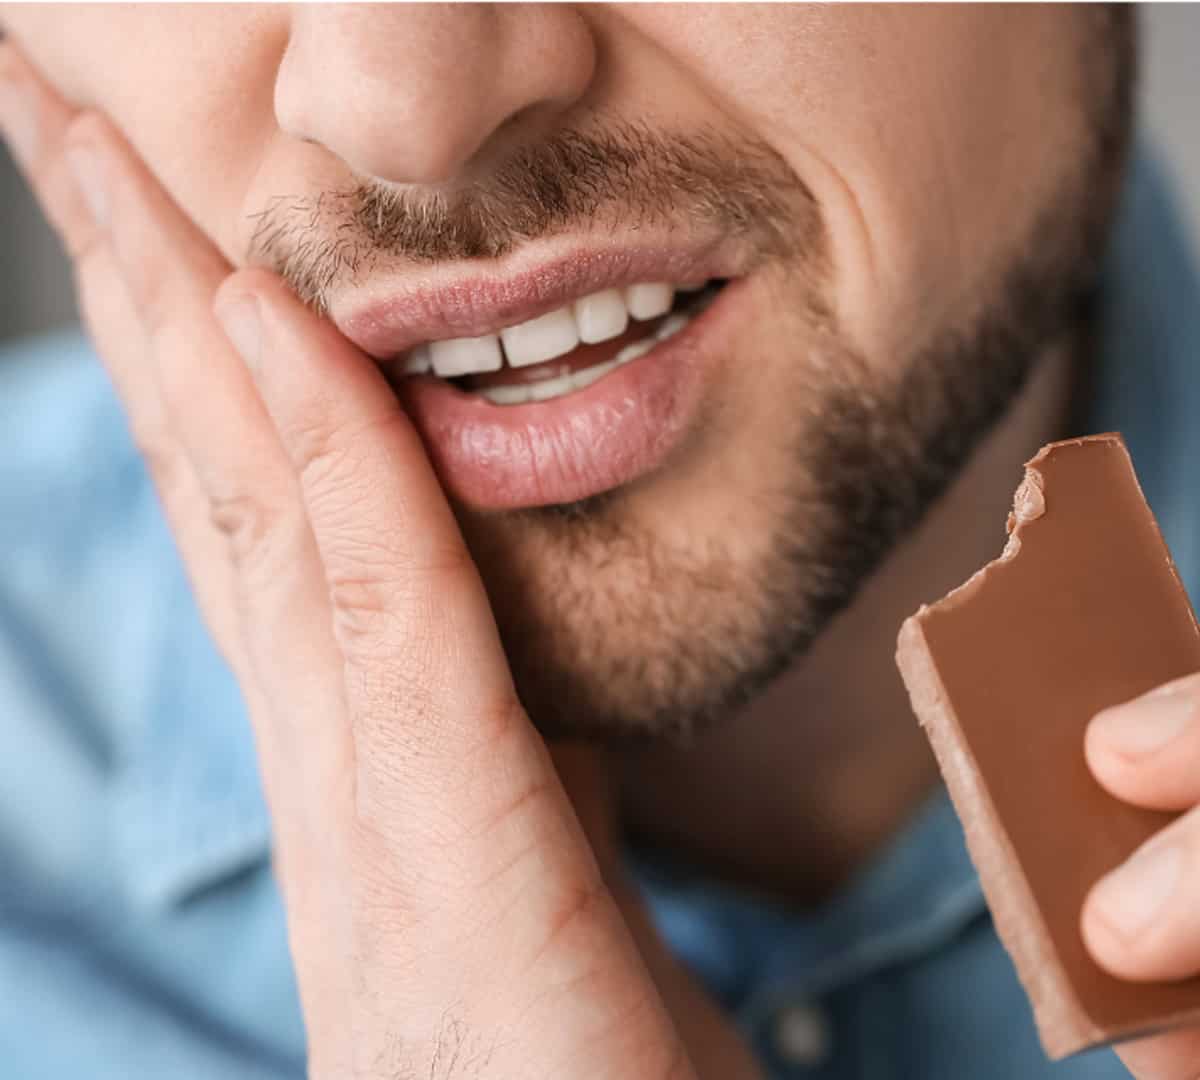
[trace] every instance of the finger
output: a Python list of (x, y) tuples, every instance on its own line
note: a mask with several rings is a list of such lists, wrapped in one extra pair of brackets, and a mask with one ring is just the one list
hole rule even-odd
[[(101, 224), (92, 216), (68, 155), (82, 115), (59, 97), (9, 42), (0, 44), (0, 127), (44, 212), (72, 258), (80, 313), (98, 354), (123, 405), (132, 437), (146, 464), (186, 567), (202, 614), (220, 650), (236, 672), (242, 671), (230, 601), (230, 584), (219, 554), (222, 540), (207, 523), (206, 501), (195, 475), (173, 432), (148, 360), (145, 331)], [(193, 571), (198, 566), (209, 568), (201, 575)]]
[[(222, 285), (215, 307), (256, 378), (297, 476), (323, 567), (340, 652), (353, 753), (355, 861), (347, 880), (363, 994), (400, 1008), (406, 1037), (420, 1041), (442, 1015), (447, 994), (454, 995), (481, 1025), (547, 1027), (545, 1052), (597, 1037), (601, 1030), (678, 1059), (681, 1047), (539, 738), (519, 706), (485, 594), (423, 447), (377, 367), (265, 271), (244, 271)], [(374, 1052), (367, 1032), (363, 1049)]]
[(1164, 685), (1129, 702), (1102, 711), (1090, 722), (1085, 739), (1085, 752), (1089, 766), (1099, 783), (1119, 798), (1150, 809), (1181, 810), (1200, 803), (1200, 675), (1191, 675)]
[(208, 600), (203, 610), (216, 640), (243, 680), (249, 678), (237, 605), (228, 511), (231, 503), (223, 497), (221, 472), (212, 459), (226, 451), (259, 461), (265, 485), (288, 481), (286, 461), (253, 388), (211, 317), (211, 298), (229, 268), (210, 243), (173, 204), (109, 121), (93, 113), (74, 121), (63, 149), (78, 183), (98, 212), (94, 234), (76, 263), (80, 292), (100, 331), (93, 335), (126, 405), (139, 444), (156, 479), (200, 595)]
[[(338, 801), (346, 802), (347, 740), (334, 720), (342, 709), (338, 666), (318, 558), (290, 466), (251, 380), (211, 314), (212, 296), (230, 268), (209, 241), (174, 204), (111, 123), (94, 113), (74, 120), (64, 136), (63, 152), (91, 210), (93, 231), (78, 262), (81, 288), (111, 341), (116, 377), (144, 429), (152, 410), (158, 444), (148, 448), (171, 523), (214, 636), (233, 666), (250, 710), (267, 798), (273, 812), (277, 875), (286, 898), (293, 939), (319, 936), (327, 945), (296, 950), (306, 1010), (312, 1013), (314, 996), (346, 996), (336, 897), (338, 878), (329, 868), (343, 865), (338, 832), (327, 827)], [(114, 297), (122, 316), (119, 326), (111, 320)], [(314, 721), (298, 740), (297, 725), (307, 719)], [(219, 592), (220, 602), (204, 602)]]
[[(243, 499), (221, 497), (223, 470), (211, 467), (209, 448), (253, 464), (241, 470), (256, 473), (267, 487), (291, 481), (288, 466), (253, 387), (211, 316), (211, 296), (229, 269), (222, 257), (165, 194), (112, 124), (100, 115), (74, 113), (8, 44), (4, 56), (10, 75), (3, 113), (18, 130), (33, 188), (72, 251), (81, 306), (97, 349), (126, 408), (132, 432), (150, 470), (205, 619), (251, 705), (251, 716), (261, 719), (271, 711), (255, 703), (256, 681), (246, 659), (230, 556), (230, 521)], [(279, 753), (267, 753), (263, 767), (270, 800), (278, 802), (282, 785), (274, 779), (291, 771), (273, 767)], [(272, 451), (277, 465), (273, 477), (268, 467)], [(271, 737), (258, 726), (259, 741)], [(284, 828), (297, 818), (289, 813)], [(225, 430), (232, 438), (214, 437)]]
[[(485, 592), (420, 440), (378, 368), (328, 323), (313, 316), (272, 274), (254, 270), (240, 272), (222, 286), (217, 303), (232, 339), (240, 343), (295, 470), (320, 555), (337, 641), (345, 662), (345, 688), (355, 752), (356, 812), (401, 854), (400, 864), (482, 873), (507, 856), (493, 833), (504, 819), (510, 840), (533, 851), (552, 833), (551, 852), (566, 857), (573, 870), (598, 881), (594, 866), (584, 869), (582, 836), (543, 746), (520, 708)], [(441, 844), (441, 857), (431, 863), (431, 844)]]
[(91, 216), (62, 153), (65, 135), (79, 111), (53, 92), (11, 41), (0, 41), (0, 129), (16, 163), (37, 197), (43, 212), (71, 255), (87, 246), (94, 232)]
[[(112, 201), (103, 178), (92, 162), (114, 157), (136, 160), (115, 131), (100, 118), (83, 116), (63, 101), (9, 43), (0, 44), (0, 129), (45, 213), (72, 258), (81, 314), (97, 351), (124, 406), (131, 433), (147, 465), (190, 578), (202, 614), (220, 650), (234, 670), (254, 718), (267, 713), (241, 646), (241, 623), (233, 602), (233, 574), (226, 536), (214, 525), (210, 497), (200, 482), (161, 393), (161, 372), (143, 313), (147, 275), (134, 278), (143, 288), (136, 301), (110, 239)], [(274, 767), (282, 755), (270, 752), (270, 738), (256, 725), (265, 790), (276, 815), (276, 862), (293, 924), (310, 923), (326, 938), (333, 932), (328, 900), (312, 884), (312, 875), (302, 877), (291, 870), (291, 851), (301, 848), (311, 851), (329, 830), (309, 828), (296, 800), (280, 781), (302, 770)], [(185, 300), (176, 314), (180, 320), (198, 316), (211, 327), (210, 298), (218, 280), (227, 271), (204, 238), (188, 228), (169, 228), (179, 214), (162, 196), (156, 206), (165, 223), (151, 253), (146, 242), (153, 229), (142, 229), (126, 244), (125, 253), (155, 272), (168, 268), (176, 281), (191, 271), (198, 275), (193, 286), (161, 290), (155, 312), (163, 312), (163, 302)], [(213, 355), (182, 335), (167, 371), (192, 371), (202, 378)], [(323, 964), (315, 976), (301, 980), (308, 1011), (314, 986), (338, 995), (338, 971)], [(136, 190), (150, 187), (147, 176), (119, 160), (110, 179), (133, 172)], [(302, 972), (321, 954), (302, 949), (297, 961)], [(164, 346), (173, 335), (159, 333), (159, 356), (171, 356)], [(222, 337), (211, 332), (228, 358), (230, 353)], [(128, 199), (117, 198), (115, 210), (127, 210)], [(164, 242), (179, 243), (179, 248), (165, 253)], [(294, 787), (311, 794), (313, 787), (294, 782)], [(229, 366), (241, 374), (235, 358)]]
[[(243, 656), (239, 681), (260, 691), (251, 708), (271, 797), (286, 827), (306, 813), (313, 818), (343, 791), (339, 770), (346, 762), (345, 741), (335, 723), (313, 723), (298, 742), (296, 724), (308, 718), (336, 716), (342, 708), (337, 652), (328, 629), (329, 610), (318, 557), (290, 465), (251, 378), (211, 313), (212, 297), (230, 268), (205, 236), (186, 218), (107, 120), (94, 114), (75, 123), (68, 139), (72, 164), (100, 217), (102, 237), (96, 248), (106, 252), (126, 290), (146, 344), (139, 378), (157, 385), (166, 423), (200, 490), (196, 512), (209, 549), (196, 576), (205, 580), (219, 572), (227, 581), (236, 651)], [(329, 831), (314, 829), (319, 844)]]
[(1200, 1060), (1200, 1030), (1187, 1029), (1137, 1040), (1115, 1047), (1117, 1053), (1137, 1080), (1197, 1080), (1197, 1064)]
[(1098, 964), (1118, 977), (1141, 981), (1184, 978), (1200, 973), (1200, 907), (1194, 900), (1200, 893), (1200, 808), (1177, 819), (1139, 848), (1126, 862), (1100, 880), (1089, 895), (1082, 912), (1082, 931), (1085, 942)]
[(551, 749), (552, 757), (599, 862), (622, 916), (657, 987), (680, 1030), (692, 1060), (703, 1063), (700, 1076), (721, 1078), (758, 1075), (749, 1046), (722, 1017), (715, 1003), (667, 947), (648, 912), (645, 901), (629, 879), (620, 857), (620, 841), (614, 804), (617, 796), (611, 767), (604, 754), (591, 745), (559, 742)]

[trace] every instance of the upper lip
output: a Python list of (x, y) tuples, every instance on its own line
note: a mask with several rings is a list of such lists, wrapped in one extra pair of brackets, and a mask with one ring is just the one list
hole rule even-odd
[(523, 251), (501, 262), (414, 267), (398, 273), (375, 275), (367, 287), (333, 296), (330, 305), (331, 318), (343, 335), (376, 360), (390, 359), (422, 343), (488, 334), (516, 325), (603, 289), (645, 282), (683, 283), (739, 276), (746, 271), (744, 260), (720, 241), (688, 249), (663, 243), (655, 246), (575, 246), (538, 259)]

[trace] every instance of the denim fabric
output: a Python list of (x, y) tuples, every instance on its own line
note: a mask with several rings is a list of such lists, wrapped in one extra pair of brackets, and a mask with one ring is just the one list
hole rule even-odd
[[(23, 342), (0, 352), (0, 941), (0, 1077), (16, 1080), (249, 1080), (304, 1076), (304, 1041), (280, 902), (269, 867), (270, 836), (248, 727), (237, 687), (202, 626), (173, 544), (115, 398), (86, 341), (74, 331)], [(803, 916), (777, 911), (639, 856), (630, 857), (663, 934), (754, 1040), (774, 1077), (870, 1080), (1100, 1080), (1127, 1075), (1113, 1054), (1099, 1051), (1050, 1066), (1037, 1044), (1027, 1004), (995, 936), (951, 806), (940, 788), (887, 849), (824, 908)], [(1200, 458), (1200, 295), (1162, 179), (1144, 154), (1129, 186), (1107, 273), (1101, 320), (1104, 352), (1090, 428), (1122, 430), (1190, 590), (1200, 584), (1200, 497), (1190, 469)]]

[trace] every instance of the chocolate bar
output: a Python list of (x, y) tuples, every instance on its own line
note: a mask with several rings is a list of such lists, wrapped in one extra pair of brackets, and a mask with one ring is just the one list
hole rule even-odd
[(964, 831), (996, 928), (1030, 1000), (1042, 1044), (1052, 1059), (1090, 1047), (1200, 1020), (1200, 978), (1156, 983), (1123, 981), (1103, 971), (1086, 951), (1079, 925), (1084, 898), (1094, 884), (1178, 815), (1133, 807), (1108, 794), (1091, 775), (1084, 757), (1084, 731), (1093, 714), (1200, 668), (1200, 631), (1173, 561), (1137, 480), (1121, 435), (1112, 433), (1048, 444), (1028, 463), (1008, 521), (1009, 539), (1001, 555), (935, 604), (923, 606), (901, 626), (896, 659), (917, 716), (932, 745)]

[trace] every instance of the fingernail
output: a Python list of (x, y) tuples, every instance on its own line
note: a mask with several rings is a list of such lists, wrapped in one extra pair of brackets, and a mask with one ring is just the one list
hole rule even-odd
[(1178, 737), (1193, 723), (1197, 710), (1197, 700), (1190, 695), (1152, 694), (1122, 705), (1103, 710), (1092, 721), (1092, 737), (1101, 739), (1107, 749), (1132, 757), (1145, 756), (1161, 749)]
[(214, 311), (228, 337), (252, 373), (257, 375), (260, 365), (261, 339), (261, 325), (257, 298), (245, 294), (217, 306)]
[(66, 152), (67, 163), (75, 179), (77, 187), (86, 203), (96, 225), (107, 226), (109, 222), (109, 202), (102, 169), (94, 152), (82, 146), (76, 145), (68, 148)]
[(0, 71), (0, 128), (14, 158), (23, 166), (27, 166), (33, 161), (36, 149), (36, 120), (27, 87), (6, 64)]
[(1178, 844), (1171, 842), (1151, 841), (1140, 849), (1121, 866), (1101, 879), (1091, 897), (1095, 912), (1121, 935), (1132, 938), (1140, 934), (1164, 909), (1171, 897), (1182, 869), (1182, 854)]

